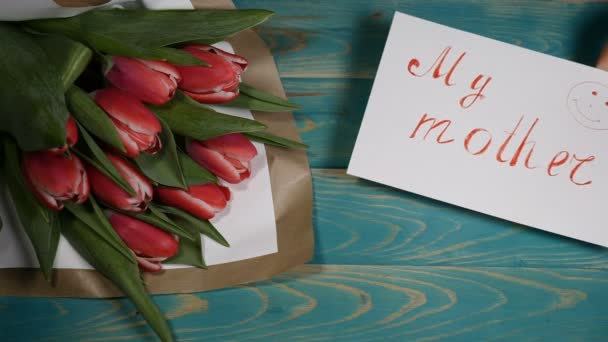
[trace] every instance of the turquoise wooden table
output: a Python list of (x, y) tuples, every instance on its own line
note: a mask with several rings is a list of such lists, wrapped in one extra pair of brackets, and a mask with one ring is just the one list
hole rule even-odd
[[(167, 314), (180, 341), (414, 341), (449, 340), (460, 341), (499, 340), (608, 341), (608, 250), (524, 227), (344, 175), (394, 9), (546, 53), (592, 64), (603, 41), (608, 40), (608, 3), (587, 1), (369, 0), (297, 1), (271, 0), (235, 0), (241, 8), (269, 8), (279, 14), (259, 31), (272, 48), (290, 98), (305, 108), (295, 114), (302, 139), (311, 146), (309, 156), (314, 178), (316, 248), (313, 262), (266, 281), (212, 292), (153, 297)], [(55, 299), (0, 297), (0, 341), (153, 341), (153, 334), (127, 300)]]

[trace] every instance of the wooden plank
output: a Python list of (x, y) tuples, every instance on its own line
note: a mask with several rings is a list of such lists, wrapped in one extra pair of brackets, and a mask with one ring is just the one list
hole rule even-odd
[[(155, 301), (165, 310), (180, 341), (421, 341), (445, 339), (457, 341), (501, 341), (508, 340), (603, 341), (608, 334), (607, 277), (604, 271), (563, 268), (551, 271), (525, 268), (412, 267), (310, 265), (297, 268), (266, 282), (206, 293), (155, 297)], [(152, 341), (151, 332), (126, 300), (45, 299), (0, 297), (0, 341), (107, 341), (111, 340)]]
[(316, 238), (315, 255), (312, 263), (379, 265), (431, 265), (524, 267), (557, 268), (566, 267), (608, 269), (608, 249), (526, 227), (443, 203), (410, 193), (348, 176), (341, 170), (328, 170), (314, 169), (313, 173), (314, 195), (314, 222)]
[[(602, 341), (608, 336), (607, 277), (607, 256), (605, 249), (518, 226), (399, 191), (345, 176), (343, 170), (317, 170), (313, 171), (315, 192), (316, 263), (365, 264), (369, 266), (304, 266), (266, 282), (208, 293), (154, 297), (172, 322), (180, 340), (372, 341), (379, 340), (569, 340)], [(272, 47), (290, 97), (305, 108), (295, 114), (304, 141), (310, 144), (311, 165), (318, 167), (345, 168), (349, 157), (394, 9), (547, 53), (591, 64), (606, 33), (605, 19), (608, 15), (608, 3), (584, 1), (551, 1), (481, 2), (474, 0), (342, 0), (328, 1), (236, 0), (238, 7), (271, 8), (280, 14), (260, 31)], [(62, 341), (153, 340), (152, 334), (127, 300), (96, 300), (0, 297), (0, 341)]]
[(308, 156), (311, 167), (328, 168), (345, 168), (350, 158), (372, 85), (372, 80), (362, 79), (307, 79), (290, 78), (282, 80), (290, 100), (302, 106), (302, 110), (296, 111), (294, 115), (300, 135), (305, 143), (309, 145)]
[(279, 14), (261, 29), (262, 37), (272, 46), (282, 77), (355, 78), (373, 78), (392, 18), (393, 11), (397, 10), (429, 20), (542, 52), (591, 64), (595, 61), (600, 47), (606, 40), (605, 19), (608, 15), (608, 3), (604, 1), (549, 1), (527, 0), (520, 1), (432, 0), (339, 0), (318, 2), (270, 0), (236, 0), (236, 4), (241, 8), (270, 8)]

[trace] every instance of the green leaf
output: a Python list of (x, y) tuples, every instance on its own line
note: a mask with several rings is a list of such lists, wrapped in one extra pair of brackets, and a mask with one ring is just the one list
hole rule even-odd
[(25, 230), (34, 249), (41, 269), (47, 281), (51, 281), (52, 275), (52, 269), (56, 253), (60, 235), (60, 225), (56, 212), (41, 205), (32, 193), (22, 174), (20, 164), (20, 153), (14, 141), (8, 137), (4, 137), (3, 141), (4, 169), (4, 176), (14, 204), (19, 220), (20, 226)]
[(188, 186), (196, 185), (200, 185), (210, 183), (218, 183), (218, 178), (213, 174), (190, 158), (187, 154), (182, 151), (178, 149), (178, 155), (180, 159), (184, 175)]
[(92, 57), (92, 51), (87, 47), (80, 43), (59, 35), (36, 35), (36, 40), (46, 53), (49, 59), (49, 62), (55, 65), (59, 73), (63, 87), (63, 91), (66, 91), (80, 75), (88, 65)]
[[(206, 269), (207, 266), (204, 260), (200, 233), (192, 231), (196, 238), (192, 241), (184, 239), (180, 239), (178, 253), (172, 257), (165, 260), (163, 263), (168, 264), (181, 264), (190, 265), (201, 268)], [(181, 226), (186, 227), (187, 223), (184, 219), (176, 218), (175, 222)]]
[[(208, 66), (208, 64), (196, 58), (188, 53), (178, 49), (167, 47), (163, 47), (161, 48), (153, 49), (148, 52), (144, 52), (135, 57), (151, 60), (165, 60), (175, 65), (187, 65)], [(122, 54), (125, 55), (129, 54)]]
[(252, 86), (245, 83), (240, 83), (239, 88), (240, 92), (247, 94), (252, 97), (268, 103), (272, 103), (283, 106), (298, 109), (302, 108), (299, 105), (292, 103), (287, 100), (269, 93), (265, 91), (258, 89)]
[(267, 132), (248, 132), (244, 134), (249, 138), (256, 141), (266, 144), (280, 147), (285, 148), (294, 148), (307, 149), (309, 146), (305, 144), (295, 141), (277, 136)]
[(164, 217), (159, 217), (152, 212), (134, 213), (120, 211), (124, 214), (148, 223), (162, 230), (172, 233), (189, 240), (194, 241), (195, 237), (187, 230), (177, 225), (171, 220), (169, 220)]
[(183, 51), (174, 48), (162, 47), (151, 48), (140, 45), (143, 41), (132, 43), (128, 42), (128, 35), (123, 34), (116, 36), (107, 35), (100, 31), (90, 30), (81, 27), (80, 16), (61, 19), (46, 19), (27, 22), (30, 27), (41, 32), (60, 34), (65, 35), (90, 47), (99, 53), (106, 53), (114, 55), (127, 56), (145, 59), (156, 60), (166, 60), (174, 64), (183, 65), (207, 65), (198, 59)]
[[(118, 170), (104, 153), (87, 131), (78, 123), (81, 138), (73, 150), (77, 154), (90, 164), (112, 180), (113, 182), (117, 184), (131, 195), (135, 196), (136, 192), (124, 178)], [(85, 153), (86, 150), (90, 153)]]
[(91, 196), (90, 204), (77, 204), (70, 202), (65, 202), (65, 208), (81, 221), (87, 225), (89, 229), (93, 230), (96, 234), (124, 257), (135, 263), (135, 260), (128, 248), (116, 233), (107, 219)]
[(149, 203), (148, 206), (149, 209), (152, 214), (160, 219), (161, 219), (170, 224), (174, 224), (173, 220), (170, 219), (166, 214), (156, 207), (153, 203)]
[(27, 23), (30, 27), (43, 32), (56, 32), (65, 34), (69, 36), (89, 36), (93, 35), (132, 46), (139, 46), (147, 48), (158, 48), (182, 42), (202, 39), (208, 42), (218, 42), (234, 34), (262, 23), (275, 13), (270, 11), (254, 9), (242, 10), (163, 10), (159, 11), (139, 10), (106, 9), (90, 11), (71, 18), (34, 20)]
[(301, 107), (284, 99), (258, 89), (243, 83), (239, 84), (240, 94), (235, 100), (222, 104), (226, 106), (233, 107), (245, 108), (256, 111), (271, 112), (276, 112), (291, 111), (301, 109)]
[(185, 189), (187, 185), (182, 169), (181, 160), (178, 155), (176, 144), (170, 128), (163, 120), (159, 118), (162, 128), (160, 135), (160, 139), (162, 144), (162, 149), (154, 154), (148, 154), (142, 153), (134, 159), (139, 168), (147, 177), (156, 182), (163, 185)]
[(20, 148), (27, 151), (40, 150), (62, 146), (66, 143), (66, 134), (65, 130), (68, 113), (65, 103), (60, 76), (53, 63), (49, 63), (47, 54), (37, 43), (33, 36), (10, 24), (0, 22), (0, 37), (2, 37), (2, 46), (0, 50), (0, 131), (5, 131), (15, 138)]
[(140, 277), (138, 266), (122, 257), (107, 241), (100, 239), (98, 235), (67, 211), (61, 211), (61, 221), (64, 235), (79, 253), (83, 257), (98, 271), (110, 280), (127, 295), (161, 340), (165, 342), (170, 342), (174, 341), (170, 328), (163, 314), (147, 294)]
[(106, 113), (99, 107), (89, 95), (80, 88), (76, 86), (71, 86), (66, 93), (67, 102), (72, 114), (81, 125), (102, 141), (119, 150), (124, 152), (126, 150), (113, 123)]
[(182, 219), (180, 226), (197, 231), (207, 236), (213, 240), (226, 247), (230, 246), (228, 242), (214, 226), (207, 220), (201, 220), (177, 208), (172, 207), (168, 206), (158, 206), (158, 209), (164, 212), (164, 213), (173, 215)]
[(250, 132), (264, 130), (266, 126), (254, 120), (247, 119), (219, 113), (207, 107), (201, 105), (192, 100), (182, 93), (178, 91), (173, 100), (167, 104), (158, 107), (152, 106), (148, 107), (166, 122), (174, 133), (200, 140), (203, 140), (231, 133), (240, 132)]

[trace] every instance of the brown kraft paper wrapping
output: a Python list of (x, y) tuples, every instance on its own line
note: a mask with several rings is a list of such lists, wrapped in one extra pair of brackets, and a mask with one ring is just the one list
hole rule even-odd
[[(184, 293), (211, 290), (266, 279), (287, 269), (310, 260), (313, 250), (312, 207), (312, 189), (311, 176), (305, 151), (282, 149), (266, 145), (277, 228), (278, 253), (219, 265), (211, 266), (206, 270), (193, 268), (166, 270), (159, 274), (144, 273), (144, 279), (150, 294)], [(30, 296), (98, 298), (122, 296), (122, 292), (115, 287), (109, 280), (94, 270), (62, 269), (55, 269), (53, 284), (49, 284), (38, 269), (0, 269), (0, 296)], [(244, 75), (244, 81), (256, 87), (281, 97), (285, 95), (272, 55), (260, 37), (249, 29), (229, 39), (236, 52), (250, 60), (249, 68)], [(254, 112), (255, 118), (267, 125), (270, 132), (294, 140), (300, 140), (292, 113), (264, 113)], [(235, 9), (231, 0), (192, 0), (193, 5), (197, 8), (214, 8)], [(84, 4), (96, 4), (96, 0), (79, 0)], [(72, 7), (78, 0), (70, 0)]]

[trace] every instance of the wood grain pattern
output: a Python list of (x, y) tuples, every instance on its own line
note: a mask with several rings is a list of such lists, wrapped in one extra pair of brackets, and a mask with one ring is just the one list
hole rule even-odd
[[(447, 339), (460, 341), (551, 340), (571, 340), (602, 341), (608, 332), (608, 306), (597, 304), (605, 299), (605, 290), (608, 280), (603, 271), (565, 268), (554, 270), (512, 267), (492, 268), (462, 267), (364, 266), (326, 265), (322, 266), (302, 266), (266, 282), (206, 293), (155, 297), (155, 301), (164, 307), (180, 341), (376, 341), (387, 340), (430, 341)], [(0, 304), (14, 314), (4, 316), (0, 336), (2, 341), (22, 341), (23, 331), (31, 341), (70, 341), (151, 340), (151, 333), (126, 300), (105, 300), (60, 299), (48, 300), (1, 298)]]
[(278, 14), (260, 32), (273, 49), (282, 77), (316, 78), (372, 78), (375, 73), (394, 11), (400, 11), (442, 24), (553, 55), (576, 60), (588, 64), (593, 64), (608, 34), (605, 22), (608, 12), (608, 3), (603, 1), (512, 1), (402, 0), (349, 1), (345, 0), (320, 2), (295, 1), (277, 6), (277, 1), (260, 1), (236, 1), (243, 8), (262, 7), (273, 8)]
[(320, 168), (346, 168), (351, 155), (373, 81), (365, 79), (351, 79), (290, 78), (282, 80), (292, 101), (300, 105), (303, 109), (294, 113), (299, 132), (305, 143), (309, 145), (308, 156), (311, 167)]
[[(235, 0), (240, 8), (269, 8), (279, 14), (259, 31), (272, 47), (290, 99), (304, 107), (294, 115), (303, 141), (310, 145), (309, 156), (313, 172), (315, 199), (314, 221), (316, 237), (314, 265), (302, 266), (268, 281), (213, 292), (154, 297), (171, 321), (180, 341), (430, 341), (439, 340), (462, 341), (603, 341), (608, 339), (608, 250), (517, 225), (345, 175), (344, 169), (348, 163), (394, 9), (546, 53), (592, 65), (602, 43), (608, 39), (608, 2), (596, 1), (359, 0), (316, 1)], [(154, 341), (153, 334), (126, 299), (102, 300), (0, 297), (0, 341)]]
[(314, 194), (314, 220), (316, 237), (315, 256), (312, 263), (378, 265), (430, 265), (516, 267), (570, 268), (574, 267), (608, 269), (608, 249), (561, 237), (557, 235), (526, 227), (399, 190), (349, 176), (342, 170), (328, 170), (314, 169), (313, 174)]

